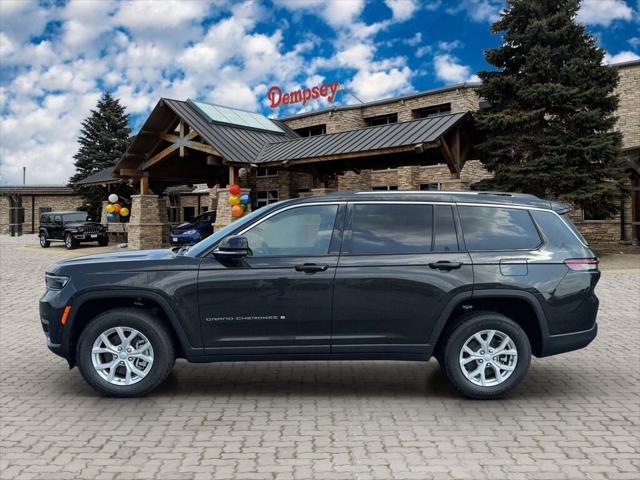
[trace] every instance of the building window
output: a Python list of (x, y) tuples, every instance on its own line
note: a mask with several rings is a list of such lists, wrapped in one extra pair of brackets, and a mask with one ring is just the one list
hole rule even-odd
[(190, 221), (194, 219), (195, 217), (195, 207), (190, 206), (187, 206), (183, 207), (183, 221)]
[(392, 185), (388, 185), (384, 186), (376, 186), (372, 187), (372, 191), (396, 191), (398, 190), (398, 186)]
[(169, 194), (168, 197), (167, 211), (168, 215), (168, 221), (171, 223), (177, 223), (179, 220), (179, 206), (180, 200), (178, 195)]
[(201, 206), (200, 210), (200, 214), (202, 214), (208, 211), (209, 207), (207, 206)]
[(295, 129), (293, 130), (303, 137), (307, 137), (326, 134), (326, 124), (317, 125), (306, 127)]
[(429, 182), (431, 183), (421, 184), (420, 186), (420, 190), (428, 190), (426, 191), (435, 190), (441, 190), (441, 186), (440, 182)]
[(278, 170), (274, 168), (257, 168), (256, 171), (256, 177), (277, 177), (278, 175)]
[(424, 118), (451, 112), (451, 104), (449, 103), (442, 104), (413, 110), (412, 109), (413, 118), (417, 119)]
[(368, 126), (374, 126), (390, 124), (398, 122), (398, 117), (396, 112), (392, 114), (382, 115), (368, 118), (366, 119)]
[(583, 209), (583, 221), (601, 221), (609, 219), (606, 212), (600, 211), (596, 209)]
[(277, 190), (271, 190), (267, 191), (258, 191), (257, 194), (256, 204), (258, 208), (277, 202), (279, 198)]

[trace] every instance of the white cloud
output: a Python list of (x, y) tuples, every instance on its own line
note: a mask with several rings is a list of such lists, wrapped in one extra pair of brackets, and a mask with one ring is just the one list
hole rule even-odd
[(476, 22), (494, 22), (499, 19), (500, 13), (504, 6), (503, 0), (460, 0), (457, 2), (452, 2), (453, 6), (449, 6), (445, 11), (450, 14), (455, 15), (463, 11), (472, 20)]
[(622, 0), (583, 0), (577, 18), (578, 21), (584, 24), (591, 25), (609, 26), (613, 22), (617, 20), (623, 20), (630, 21), (633, 17), (633, 10)]
[(612, 55), (608, 53), (605, 54), (604, 61), (605, 64), (613, 64), (626, 62), (640, 59), (640, 55), (637, 54), (631, 51), (623, 51)]
[(638, 48), (640, 45), (640, 37), (633, 37), (629, 39), (628, 42), (633, 48)]
[(370, 101), (409, 92), (414, 90), (410, 83), (412, 72), (409, 67), (405, 66), (400, 68), (392, 68), (388, 70), (371, 71), (363, 70), (357, 72), (352, 81), (348, 83), (348, 87), (361, 101)]
[(392, 18), (394, 21), (401, 22), (405, 21), (411, 18), (418, 8), (418, 3), (414, 0), (385, 0), (387, 7), (391, 9), (392, 13)]
[(448, 83), (459, 83), (473, 81), (477, 81), (478, 79), (477, 75), (472, 75), (470, 67), (459, 63), (459, 59), (452, 55), (448, 54), (439, 54), (434, 57), (434, 65), (436, 77), (441, 80)]

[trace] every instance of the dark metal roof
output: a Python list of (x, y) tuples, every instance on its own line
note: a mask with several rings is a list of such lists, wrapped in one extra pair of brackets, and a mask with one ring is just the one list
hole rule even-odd
[(5, 185), (0, 187), (0, 194), (14, 194), (37, 195), (72, 195), (74, 190), (70, 187), (65, 185)]
[(226, 125), (211, 122), (206, 118), (193, 106), (187, 102), (169, 99), (161, 100), (187, 123), (190, 127), (197, 131), (207, 143), (218, 151), (226, 161), (238, 163), (254, 163), (264, 145), (290, 138), (296, 138), (296, 134), (287, 129), (285, 133), (270, 132), (236, 126)]
[(357, 152), (377, 151), (399, 147), (416, 145), (435, 141), (457, 124), (464, 119), (468, 112), (454, 113), (439, 115), (417, 120), (371, 127), (354, 130), (277, 142), (265, 145), (255, 163), (263, 163), (301, 160)]
[(113, 177), (114, 167), (115, 166), (111, 166), (92, 174), (81, 180), (75, 183), (78, 185), (98, 185), (113, 183), (117, 183), (122, 180)]

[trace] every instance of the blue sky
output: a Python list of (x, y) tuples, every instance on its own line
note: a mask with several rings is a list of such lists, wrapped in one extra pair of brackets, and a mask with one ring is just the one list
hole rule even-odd
[[(475, 72), (489, 67), (483, 60), (482, 50), (499, 44), (499, 39), (488, 32), (491, 24), (504, 6), (503, 0), (287, 0), (242, 1), (139, 0), (123, 3), (109, 0), (35, 1), (1, 0), (0, 5), (0, 102), (1, 112), (0, 183), (13, 184), (21, 182), (22, 166), (27, 166), (28, 183), (65, 183), (74, 170), (73, 161), (80, 124), (105, 89), (111, 91), (128, 109), (134, 131), (162, 95), (178, 99), (195, 98), (279, 116), (326, 106), (323, 101), (271, 110), (265, 97), (269, 86), (278, 85), (286, 91), (338, 80), (343, 87), (336, 100), (337, 104), (378, 99), (476, 79)], [(585, 0), (578, 16), (607, 52), (606, 61), (612, 63), (640, 58), (640, 3), (636, 0)]]

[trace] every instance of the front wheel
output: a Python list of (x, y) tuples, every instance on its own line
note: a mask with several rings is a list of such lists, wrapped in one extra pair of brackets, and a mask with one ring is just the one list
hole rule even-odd
[(47, 239), (46, 233), (42, 232), (41, 232), (39, 236), (39, 241), (40, 245), (42, 248), (46, 248), (50, 247), (51, 242)]
[(100, 238), (98, 241), (99, 246), (103, 247), (108, 245), (109, 241), (108, 237), (104, 238)]
[(76, 354), (77, 363), (83, 377), (93, 388), (104, 395), (116, 397), (133, 397), (145, 395), (163, 383), (173, 367), (175, 359), (175, 351), (170, 334), (162, 322), (144, 310), (131, 308), (109, 310), (93, 319), (83, 331), (78, 342)]
[(64, 238), (65, 246), (68, 250), (71, 250), (76, 248), (78, 243), (77, 242), (70, 233), (66, 233)]
[(531, 349), (529, 340), (525, 332), (516, 322), (501, 314), (490, 312), (479, 312), (470, 316), (459, 319), (449, 332), (441, 359), (441, 369), (454, 388), (466, 397), (477, 399), (488, 399), (501, 398), (515, 388), (523, 379), (530, 365)]

